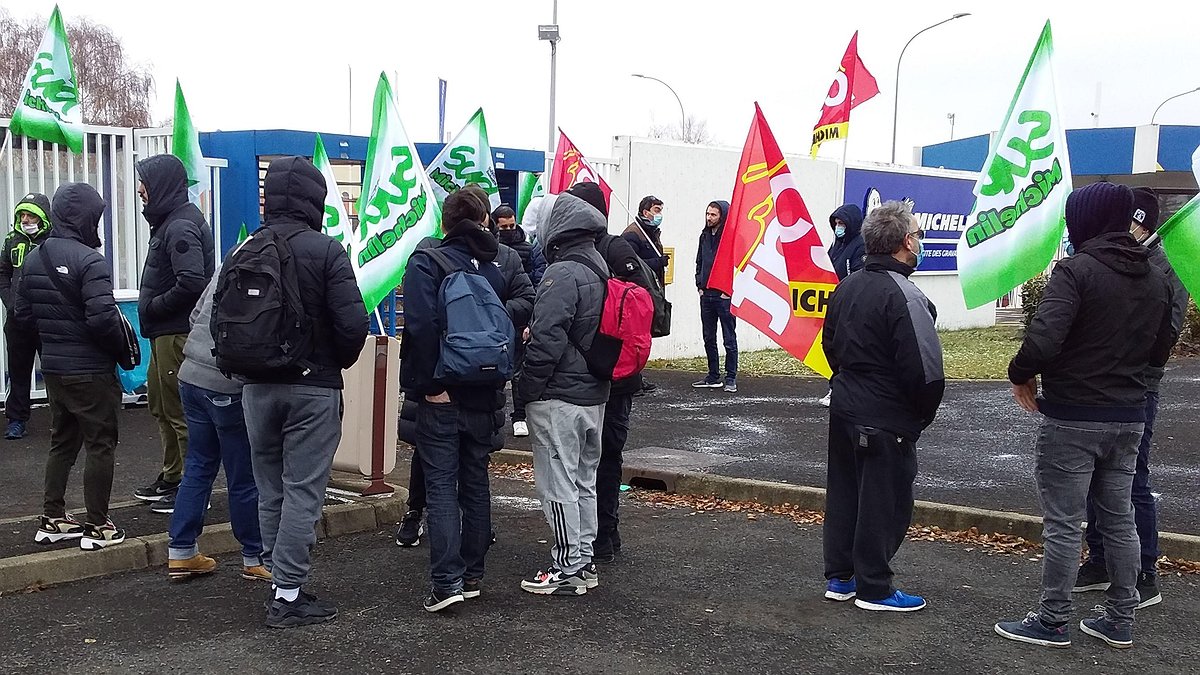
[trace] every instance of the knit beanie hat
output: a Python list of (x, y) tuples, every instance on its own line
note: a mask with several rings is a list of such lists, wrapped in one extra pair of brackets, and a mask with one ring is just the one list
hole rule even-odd
[(1100, 182), (1073, 190), (1068, 197), (1066, 207), (1066, 224), (1070, 242), (1077, 248), (1087, 241), (1099, 235), (1112, 232), (1127, 232), (1132, 221), (1134, 199), (1132, 190), (1126, 186), (1105, 182)]
[(1141, 187), (1133, 189), (1134, 203), (1134, 209), (1132, 220), (1151, 232), (1155, 232), (1159, 224), (1160, 208), (1157, 196), (1150, 188)]
[(565, 191), (585, 201), (597, 209), (600, 213), (606, 217), (608, 216), (608, 209), (605, 203), (604, 196), (600, 186), (593, 182), (580, 182)]

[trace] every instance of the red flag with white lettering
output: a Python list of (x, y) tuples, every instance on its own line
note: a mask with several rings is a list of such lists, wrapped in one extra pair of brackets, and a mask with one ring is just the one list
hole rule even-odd
[(585, 159), (583, 155), (560, 128), (559, 133), (559, 140), (553, 165), (548, 190), (549, 194), (559, 194), (580, 182), (593, 182), (598, 184), (603, 194), (607, 208), (612, 190), (604, 180)]
[(830, 140), (845, 140), (848, 135), (848, 128), (851, 110), (879, 93), (877, 82), (858, 56), (856, 30), (840, 63), (839, 69), (830, 88), (819, 119), (814, 128), (811, 155), (816, 158), (821, 143)]
[(833, 240), (833, 233), (826, 222), (814, 222), (796, 186), (795, 181), (757, 102), (754, 119), (742, 155), (726, 225), (708, 284), (732, 296), (732, 314), (756, 327), (815, 371), (827, 377), (832, 375), (820, 343), (828, 298), (838, 280), (826, 250)]

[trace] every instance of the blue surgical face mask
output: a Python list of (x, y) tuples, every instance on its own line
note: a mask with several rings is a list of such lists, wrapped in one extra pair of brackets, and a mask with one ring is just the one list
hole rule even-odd
[(916, 258), (916, 262), (914, 264), (914, 270), (919, 268), (925, 257), (925, 249), (922, 239), (916, 239), (918, 246), (915, 254)]
[(661, 226), (662, 221), (663, 217), (661, 213), (653, 215), (650, 222), (655, 226)]
[(844, 236), (846, 232), (845, 226), (839, 225), (835, 227), (835, 237), (840, 238)]

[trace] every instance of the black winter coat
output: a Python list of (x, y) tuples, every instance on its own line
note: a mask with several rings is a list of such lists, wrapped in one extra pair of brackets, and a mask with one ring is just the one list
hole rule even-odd
[(272, 162), (265, 177), (265, 227), (270, 228), (280, 237), (286, 237), (298, 266), (298, 281), (305, 313), (313, 326), (313, 351), (308, 360), (312, 370), (306, 375), (299, 373), (281, 373), (275, 376), (246, 380), (251, 383), (297, 384), (338, 389), (343, 388), (342, 370), (354, 365), (363, 349), (368, 332), (367, 311), (348, 254), (343, 246), (321, 231), (326, 190), (324, 177), (308, 160), (297, 157), (286, 157)]
[(669, 256), (664, 255), (661, 240), (661, 230), (639, 216), (632, 222), (621, 235), (627, 240), (637, 253), (658, 276), (659, 283), (665, 287), (665, 272), (669, 262)]
[(886, 255), (870, 255), (862, 271), (843, 280), (832, 293), (824, 326), (823, 348), (833, 373), (831, 381), (831, 413), (854, 424), (882, 429), (915, 442), (934, 418), (944, 393), (944, 379), (941, 344), (935, 329), (936, 308), (908, 278), (912, 268)]
[(519, 255), (525, 272), (533, 285), (538, 284), (545, 272), (546, 262), (544, 257), (525, 231), (518, 225), (514, 230), (497, 231), (497, 237), (500, 243), (510, 248)]
[(715, 228), (711, 228), (706, 225), (702, 230), (698, 243), (695, 280), (697, 288), (709, 295), (722, 295), (721, 291), (715, 289), (709, 290), (709, 280), (728, 215), (729, 205), (727, 201), (720, 200), (709, 203), (718, 208), (721, 214), (720, 220)]
[[(101, 244), (98, 233), (99, 222), (106, 204), (92, 186), (80, 183), (66, 183), (55, 194), (51, 217), (54, 227), (48, 239), (25, 260), (15, 296), (13, 313), (19, 322), (31, 324), (35, 322), (42, 341), (41, 356), (42, 372), (55, 375), (112, 374), (116, 367), (116, 356), (124, 342), (124, 335), (113, 292), (109, 262), (96, 250)], [(51, 273), (60, 278), (68, 293), (61, 293), (51, 277)]]
[(851, 204), (845, 204), (833, 212), (829, 217), (830, 227), (834, 228), (834, 220), (839, 219), (846, 223), (846, 232), (831, 245), (828, 252), (836, 273), (840, 281), (864, 266), (865, 244), (861, 235), (861, 229), (864, 218), (861, 210), (858, 206)]
[(1126, 232), (1102, 234), (1080, 244), (1075, 254), (1057, 262), (1021, 347), (1009, 366), (1009, 380), (1023, 385), (1036, 375), (1042, 375), (1042, 397), (1038, 400), (1041, 413), (1058, 419), (1103, 422), (1143, 422), (1147, 368), (1165, 365), (1179, 332), (1172, 324), (1172, 289), (1163, 271), (1149, 263), (1148, 252)]
[(137, 163), (138, 178), (145, 184), (149, 198), (143, 212), (150, 226), (150, 241), (140, 286), (139, 315), (142, 336), (152, 340), (163, 335), (187, 335), (190, 330), (189, 318), (211, 278), (215, 267), (213, 233), (198, 208), (188, 200), (187, 174), (180, 160), (172, 155), (157, 155)]

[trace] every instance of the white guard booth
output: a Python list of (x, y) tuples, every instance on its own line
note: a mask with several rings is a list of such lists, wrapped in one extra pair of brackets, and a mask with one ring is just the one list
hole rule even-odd
[(383, 480), (395, 468), (397, 457), (396, 447), (399, 403), (399, 340), (388, 336), (370, 335), (366, 340), (358, 361), (344, 373), (344, 410), (342, 424), (342, 438), (334, 456), (333, 469), (341, 471), (359, 473), (371, 482), (363, 492), (363, 496), (390, 494), (395, 490)]

